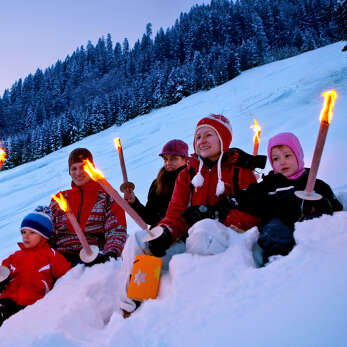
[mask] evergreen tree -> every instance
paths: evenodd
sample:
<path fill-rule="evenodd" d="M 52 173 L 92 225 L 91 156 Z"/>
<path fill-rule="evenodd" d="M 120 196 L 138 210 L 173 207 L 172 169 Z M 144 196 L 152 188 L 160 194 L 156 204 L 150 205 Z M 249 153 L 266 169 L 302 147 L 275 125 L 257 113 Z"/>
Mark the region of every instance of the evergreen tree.
<path fill-rule="evenodd" d="M 208 89 L 232 79 L 242 71 L 277 59 L 281 59 L 340 40 L 346 40 L 346 0 L 301 0 L 282 1 L 260 0 L 211 0 L 211 4 L 195 5 L 189 12 L 180 14 L 173 26 L 165 30 L 160 28 L 153 41 L 152 24 L 148 23 L 141 40 L 137 40 L 131 49 L 127 38 L 113 46 L 111 35 L 99 38 L 95 47 L 89 40 L 85 49 L 82 45 L 65 58 L 44 70 L 39 69 L 14 83 L 11 88 L 5 90 L 0 100 L 0 135 L 9 147 L 9 160 L 5 169 L 37 158 L 114 124 L 118 125 L 151 109 L 174 103 L 199 90 Z"/>

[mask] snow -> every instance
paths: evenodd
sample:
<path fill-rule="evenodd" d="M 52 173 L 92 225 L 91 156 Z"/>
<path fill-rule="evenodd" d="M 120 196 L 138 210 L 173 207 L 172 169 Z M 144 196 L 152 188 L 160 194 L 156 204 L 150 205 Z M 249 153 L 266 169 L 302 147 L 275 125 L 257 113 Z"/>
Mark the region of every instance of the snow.
<path fill-rule="evenodd" d="M 1 346 L 140 346 L 347 346 L 347 332 L 345 328 L 347 300 L 347 279 L 345 270 L 347 259 L 347 212 L 343 212 L 296 224 L 295 238 L 297 245 L 288 256 L 275 259 L 264 268 L 255 269 L 250 249 L 257 236 L 256 227 L 241 235 L 230 232 L 230 246 L 225 253 L 213 256 L 194 256 L 182 253 L 173 256 L 169 264 L 169 269 L 163 272 L 158 299 L 145 302 L 130 318 L 124 320 L 117 308 L 120 287 L 119 280 L 120 259 L 89 268 L 79 265 L 58 280 L 53 290 L 44 298 L 8 319 L 0 329 Z M 170 139 L 177 138 L 185 140 L 193 151 L 192 143 L 194 126 L 201 117 L 210 113 L 222 113 L 231 120 L 233 128 L 233 145 L 251 153 L 253 132 L 249 127 L 255 117 L 263 129 L 259 152 L 266 155 L 266 143 L 270 136 L 282 131 L 292 131 L 300 138 L 304 149 L 306 166 L 310 165 L 319 127 L 319 115 L 323 99 L 320 93 L 333 88 L 339 93 L 317 177 L 329 182 L 347 210 L 347 163 L 344 159 L 346 150 L 347 71 L 346 54 L 340 51 L 345 43 L 341 42 L 288 59 L 248 70 L 230 82 L 206 92 L 201 92 L 186 98 L 177 104 L 151 112 L 126 123 L 92 136 L 34 162 L 0 173 L 0 260 L 17 250 L 16 242 L 20 241 L 19 225 L 24 216 L 39 204 L 48 204 L 53 193 L 70 186 L 66 159 L 73 148 L 86 147 L 92 151 L 96 165 L 117 190 L 122 179 L 117 153 L 113 146 L 113 138 L 119 136 L 122 143 L 129 179 L 135 183 L 137 196 L 144 202 L 150 185 L 161 166 L 161 159 L 158 155 L 163 144 Z M 138 226 L 128 218 L 128 232 L 133 233 Z"/>

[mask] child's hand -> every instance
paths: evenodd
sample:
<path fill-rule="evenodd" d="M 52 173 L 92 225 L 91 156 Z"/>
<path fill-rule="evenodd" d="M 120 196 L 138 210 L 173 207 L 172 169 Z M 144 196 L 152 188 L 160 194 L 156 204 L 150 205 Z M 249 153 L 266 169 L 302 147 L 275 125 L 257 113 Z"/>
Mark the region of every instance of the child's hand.
<path fill-rule="evenodd" d="M 124 189 L 124 199 L 130 204 L 134 203 L 136 199 L 134 192 L 134 190 L 129 187 L 128 187 Z"/>

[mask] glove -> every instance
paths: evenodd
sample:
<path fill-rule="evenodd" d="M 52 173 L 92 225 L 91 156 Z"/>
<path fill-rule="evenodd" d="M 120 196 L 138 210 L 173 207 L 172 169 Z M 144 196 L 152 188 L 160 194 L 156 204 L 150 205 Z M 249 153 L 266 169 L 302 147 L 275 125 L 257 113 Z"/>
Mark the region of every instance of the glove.
<path fill-rule="evenodd" d="M 236 208 L 237 207 L 237 203 L 235 199 L 234 199 L 229 196 L 224 196 L 223 198 L 210 208 L 208 213 L 209 215 L 208 219 L 209 218 L 218 220 L 219 222 L 223 223 L 230 211 L 231 210 Z"/>
<path fill-rule="evenodd" d="M 96 264 L 100 264 L 104 263 L 108 261 L 112 258 L 117 259 L 117 255 L 116 254 L 112 252 L 109 252 L 105 254 L 101 253 L 99 253 L 95 259 L 91 262 L 89 263 L 85 263 L 85 266 L 90 267 Z"/>
<path fill-rule="evenodd" d="M 212 207 L 208 207 L 204 205 L 192 206 L 188 207 L 184 212 L 183 210 L 182 216 L 186 221 L 189 227 L 190 227 L 199 221 L 206 218 L 215 219 L 223 223 L 228 214 L 230 210 L 236 208 L 237 202 L 232 198 L 228 196 L 225 196 Z"/>
<path fill-rule="evenodd" d="M 185 220 L 188 226 L 190 227 L 199 221 L 206 218 L 210 218 L 210 212 L 208 207 L 204 205 L 198 205 L 196 206 L 191 206 L 184 210 L 181 215 Z"/>
<path fill-rule="evenodd" d="M 148 247 L 153 255 L 158 257 L 162 257 L 166 254 L 166 250 L 171 246 L 172 242 L 172 237 L 171 233 L 165 226 L 161 226 L 163 229 L 163 233 L 157 238 L 148 242 Z"/>
<path fill-rule="evenodd" d="M 2 292 L 10 281 L 10 277 L 9 275 L 6 279 L 1 282 L 0 283 L 0 293 Z"/>

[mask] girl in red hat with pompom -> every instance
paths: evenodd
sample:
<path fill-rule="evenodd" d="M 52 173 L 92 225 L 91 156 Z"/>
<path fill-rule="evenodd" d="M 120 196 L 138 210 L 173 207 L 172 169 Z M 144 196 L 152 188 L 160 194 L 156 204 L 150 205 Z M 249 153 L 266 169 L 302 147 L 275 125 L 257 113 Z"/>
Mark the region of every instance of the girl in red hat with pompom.
<path fill-rule="evenodd" d="M 254 166 L 248 165 L 249 155 L 237 149 L 228 149 L 232 139 L 232 129 L 229 120 L 221 115 L 209 115 L 199 121 L 195 130 L 193 146 L 196 154 L 189 158 L 189 165 L 180 172 L 176 181 L 172 197 L 166 215 L 151 232 L 156 236 L 149 240 L 146 231 L 139 231 L 129 237 L 122 254 L 123 259 L 122 270 L 124 282 L 124 289 L 120 305 L 122 310 L 127 313 L 133 312 L 139 304 L 127 297 L 126 292 L 133 260 L 136 255 L 146 253 L 160 257 L 165 255 L 167 250 L 178 241 L 186 238 L 186 252 L 203 255 L 211 255 L 223 252 L 228 248 L 230 228 L 240 232 L 248 230 L 259 222 L 257 218 L 237 209 L 234 198 L 238 191 L 246 188 L 252 183 L 256 183 L 256 179 L 253 173 Z"/>

